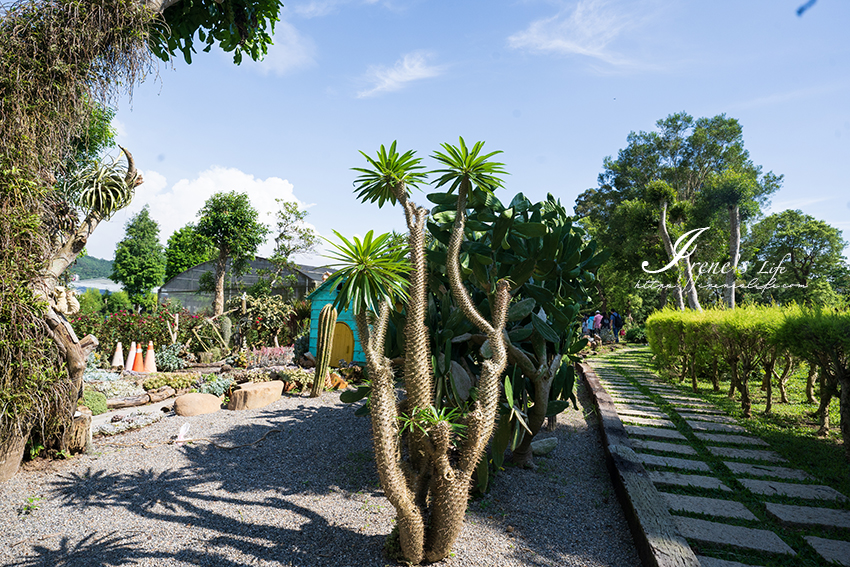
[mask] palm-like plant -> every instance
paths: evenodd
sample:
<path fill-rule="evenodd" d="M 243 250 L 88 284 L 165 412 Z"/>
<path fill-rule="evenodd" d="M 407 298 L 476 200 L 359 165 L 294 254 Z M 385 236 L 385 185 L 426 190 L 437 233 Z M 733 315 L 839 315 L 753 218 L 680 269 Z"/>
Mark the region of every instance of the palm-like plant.
<path fill-rule="evenodd" d="M 420 165 L 421 159 L 414 157 L 415 152 L 411 150 L 400 155 L 396 150 L 396 141 L 392 142 L 388 151 L 382 144 L 375 160 L 361 151 L 361 155 L 369 162 L 373 169 L 359 168 L 352 168 L 362 174 L 355 180 L 359 198 L 364 202 L 377 202 L 380 208 L 388 201 L 394 206 L 398 200 L 403 200 L 409 192 L 408 187 L 414 187 L 424 180 L 426 174 L 420 170 L 425 168 Z"/>
<path fill-rule="evenodd" d="M 383 256 L 376 254 L 390 237 L 368 238 L 338 245 L 334 258 L 345 266 L 334 276 L 344 281 L 337 303 L 354 305 L 360 338 L 372 383 L 370 403 L 377 469 L 386 495 L 396 509 L 399 542 L 403 559 L 409 563 L 431 562 L 446 558 L 459 534 L 466 509 L 471 475 L 479 462 L 493 428 L 499 393 L 498 377 L 504 369 L 506 353 L 503 335 L 509 295 L 509 284 L 501 280 L 492 292 L 491 322 L 484 318 L 471 303 L 460 277 L 449 278 L 453 294 L 465 313 L 487 336 L 492 354 L 485 363 L 479 386 L 479 400 L 471 403 L 460 421 L 445 419 L 419 419 L 412 416 L 442 416 L 434 406 L 434 374 L 431 365 L 429 331 L 425 323 L 428 304 L 424 230 L 427 211 L 408 200 L 409 189 L 426 179 L 419 161 L 411 151 L 399 155 L 394 142 L 387 151 L 382 145 L 376 159 L 365 156 L 372 169 L 356 168 L 358 196 L 364 201 L 402 204 L 408 226 L 409 282 L 403 282 L 399 250 L 385 250 Z M 500 185 L 501 164 L 487 160 L 497 152 L 482 155 L 480 141 L 469 150 L 461 138 L 459 148 L 443 144 L 444 153 L 437 153 L 436 159 L 445 166 L 437 185 L 450 184 L 458 193 L 454 230 L 460 235 L 449 249 L 447 266 L 450 272 L 459 273 L 459 251 L 464 229 L 467 192 L 480 190 L 490 193 Z M 406 286 L 404 376 L 407 398 L 400 403 L 396 398 L 394 374 L 383 348 L 390 305 Z M 460 430 L 467 432 L 454 459 L 452 437 Z M 367 324 L 366 309 L 378 314 L 372 325 Z M 400 437 L 400 420 L 406 424 L 415 421 L 415 425 L 401 427 L 405 435 Z M 407 451 L 401 451 L 400 442 L 406 443 Z"/>
<path fill-rule="evenodd" d="M 355 236 L 350 241 L 334 230 L 342 244 L 327 240 L 336 250 L 326 256 L 337 261 L 329 266 L 341 268 L 329 278 L 332 282 L 341 281 L 341 289 L 334 302 L 335 308 L 351 308 L 355 316 L 364 311 L 378 312 L 379 306 L 382 302 L 392 305 L 407 298 L 406 275 L 411 269 L 406 258 L 406 247 L 393 242 L 393 234 L 387 233 L 373 238 L 373 231 L 369 231 L 362 240 Z"/>

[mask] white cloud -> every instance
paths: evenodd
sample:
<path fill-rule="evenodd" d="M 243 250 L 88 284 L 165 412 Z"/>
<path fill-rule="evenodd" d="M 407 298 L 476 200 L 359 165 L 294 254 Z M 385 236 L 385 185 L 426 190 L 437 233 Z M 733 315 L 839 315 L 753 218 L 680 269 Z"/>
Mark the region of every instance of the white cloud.
<path fill-rule="evenodd" d="M 303 35 L 291 24 L 285 21 L 281 21 L 276 24 L 273 38 L 274 44 L 270 46 L 267 54 L 262 61 L 256 62 L 248 58 L 244 60 L 250 68 L 266 75 L 270 74 L 283 75 L 298 69 L 309 67 L 315 64 L 316 52 L 316 47 L 313 40 Z"/>
<path fill-rule="evenodd" d="M 508 39 L 508 45 L 515 49 L 564 55 L 582 55 L 615 66 L 622 67 L 641 66 L 638 62 L 619 53 L 613 48 L 612 43 L 621 38 L 627 31 L 631 31 L 646 22 L 649 17 L 647 7 L 641 3 L 630 3 L 627 8 L 621 5 L 615 5 L 605 0 L 580 0 L 570 8 L 566 7 L 554 16 L 534 21 L 524 30 L 512 35 Z"/>
<path fill-rule="evenodd" d="M 111 125 L 115 132 L 117 141 L 121 142 L 127 135 L 126 125 L 115 117 L 113 117 L 111 121 Z"/>
<path fill-rule="evenodd" d="M 429 65 L 428 60 L 432 58 L 432 54 L 425 51 L 416 51 L 405 55 L 395 63 L 394 67 L 378 66 L 370 66 L 365 76 L 365 80 L 371 83 L 372 87 L 357 93 L 358 98 L 364 98 L 374 96 L 383 92 L 397 91 L 405 87 L 410 82 L 441 75 L 446 70 L 444 66 Z"/>
<path fill-rule="evenodd" d="M 297 4 L 291 8 L 294 13 L 300 17 L 307 18 L 323 17 L 335 13 L 340 6 L 354 3 L 354 0 L 313 0 L 309 2 L 301 4 Z M 380 4 L 389 10 L 398 11 L 403 9 L 404 5 L 394 1 L 388 0 L 363 0 L 360 3 L 368 5 Z"/>
<path fill-rule="evenodd" d="M 88 253 L 95 257 L 113 259 L 115 244 L 124 238 L 125 224 L 147 204 L 152 218 L 160 225 L 160 241 L 165 244 L 173 232 L 191 222 L 197 222 L 197 214 L 207 199 L 216 193 L 234 191 L 247 193 L 253 206 L 259 213 L 259 221 L 271 226 L 275 224 L 275 214 L 279 208 L 276 199 L 295 202 L 303 209 L 309 206 L 296 197 L 293 186 L 289 181 L 276 177 L 260 179 L 236 169 L 214 166 L 201 172 L 193 179 L 181 179 L 170 187 L 165 177 L 155 171 L 142 171 L 145 182 L 139 187 L 131 206 L 117 214 L 109 222 L 101 224 L 90 239 Z M 258 254 L 265 257 L 271 255 L 274 245 L 272 238 L 260 248 Z"/>

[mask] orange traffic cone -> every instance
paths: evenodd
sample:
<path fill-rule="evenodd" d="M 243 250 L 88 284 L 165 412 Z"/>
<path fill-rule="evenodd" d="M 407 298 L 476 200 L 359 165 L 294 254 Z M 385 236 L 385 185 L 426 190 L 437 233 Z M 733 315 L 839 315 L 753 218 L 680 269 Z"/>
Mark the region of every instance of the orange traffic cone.
<path fill-rule="evenodd" d="M 116 347 L 111 363 L 111 367 L 124 367 L 124 358 L 123 354 L 122 343 L 118 340 Z"/>
<path fill-rule="evenodd" d="M 145 372 L 141 347 L 137 345 L 135 357 L 132 369 L 134 372 L 138 372 L 143 373 Z"/>
<path fill-rule="evenodd" d="M 136 354 L 136 342 L 132 341 L 130 346 L 124 366 L 125 371 L 132 371 Z"/>
<path fill-rule="evenodd" d="M 148 373 L 155 373 L 157 372 L 153 342 L 149 341 L 146 355 L 144 363 L 144 371 Z"/>

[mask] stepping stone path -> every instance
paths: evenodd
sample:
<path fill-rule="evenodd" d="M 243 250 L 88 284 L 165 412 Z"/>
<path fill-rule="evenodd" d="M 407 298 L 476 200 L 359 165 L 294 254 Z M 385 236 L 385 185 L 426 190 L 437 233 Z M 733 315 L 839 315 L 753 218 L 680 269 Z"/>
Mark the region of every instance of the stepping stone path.
<path fill-rule="evenodd" d="M 802 552 L 808 557 L 818 557 L 823 565 L 850 565 L 850 508 L 847 496 L 827 486 L 820 485 L 805 471 L 775 465 L 786 461 L 763 440 L 753 436 L 733 418 L 709 402 L 691 395 L 690 391 L 675 388 L 641 367 L 627 363 L 619 350 L 603 359 L 595 358 L 590 363 L 602 385 L 610 394 L 634 450 L 670 511 L 680 533 L 690 542 L 701 544 L 700 564 L 704 567 L 752 567 L 769 556 L 778 561 L 797 561 L 788 558 Z M 745 563 L 710 557 L 713 547 L 738 549 L 748 553 Z M 789 541 L 786 530 L 800 530 L 802 537 Z M 716 459 L 706 459 L 710 455 L 723 458 L 721 466 Z"/>

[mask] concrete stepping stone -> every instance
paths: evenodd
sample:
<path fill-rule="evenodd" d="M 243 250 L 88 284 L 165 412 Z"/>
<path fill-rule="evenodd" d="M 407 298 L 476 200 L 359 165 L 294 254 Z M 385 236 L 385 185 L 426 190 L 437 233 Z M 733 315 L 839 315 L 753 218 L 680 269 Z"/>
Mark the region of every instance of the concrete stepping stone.
<path fill-rule="evenodd" d="M 680 532 L 685 538 L 701 542 L 731 546 L 741 549 L 788 555 L 797 555 L 794 551 L 773 532 L 761 529 L 748 528 L 703 520 L 678 516 L 672 516 Z"/>
<path fill-rule="evenodd" d="M 653 405 L 647 404 L 631 404 L 627 403 L 615 402 L 615 406 L 618 412 L 622 409 L 623 410 L 632 409 L 638 411 L 661 411 L 658 407 Z"/>
<path fill-rule="evenodd" d="M 823 500 L 846 501 L 847 499 L 844 495 L 830 487 L 822 485 L 784 483 L 784 482 L 749 479 L 739 479 L 739 482 L 752 492 L 764 495 L 781 495 L 811 500 Z"/>
<path fill-rule="evenodd" d="M 629 408 L 617 408 L 617 413 L 622 416 L 630 416 L 660 419 L 669 419 L 668 415 L 662 412 L 655 410 L 640 410 Z"/>
<path fill-rule="evenodd" d="M 639 417 L 628 415 L 620 415 L 621 421 L 640 425 L 651 426 L 666 428 L 675 428 L 675 425 L 670 421 L 666 419 L 659 419 Z"/>
<path fill-rule="evenodd" d="M 710 422 L 705 421 L 685 420 L 688 425 L 695 431 L 710 431 L 734 433 L 747 433 L 747 430 L 739 425 L 734 424 Z"/>
<path fill-rule="evenodd" d="M 705 441 L 721 443 L 726 443 L 742 445 L 761 446 L 770 446 L 766 442 L 758 438 L 739 435 L 727 434 L 718 434 L 699 432 L 695 432 L 694 435 L 699 439 Z"/>
<path fill-rule="evenodd" d="M 730 458 L 759 460 L 769 462 L 785 462 L 787 461 L 776 452 L 767 450 L 742 449 L 727 447 L 707 446 L 708 451 L 717 456 Z"/>
<path fill-rule="evenodd" d="M 714 477 L 699 475 L 682 474 L 673 472 L 659 471 L 648 471 L 649 478 L 655 485 L 666 486 L 693 487 L 698 488 L 722 490 L 720 491 L 731 492 L 730 488 Z"/>
<path fill-rule="evenodd" d="M 736 561 L 732 561 L 697 555 L 697 559 L 702 567 L 753 567 L 752 565 L 740 563 Z"/>
<path fill-rule="evenodd" d="M 675 430 L 653 427 L 648 427 L 636 425 L 630 425 L 626 424 L 624 427 L 629 435 L 660 438 L 665 439 L 686 440 L 685 436 Z"/>
<path fill-rule="evenodd" d="M 697 455 L 697 451 L 692 447 L 687 445 L 639 439 L 631 439 L 630 442 L 634 449 L 650 450 L 675 453 L 685 455 Z"/>
<path fill-rule="evenodd" d="M 729 459 L 751 459 L 755 461 L 764 461 L 770 463 L 782 463 L 786 462 L 778 452 L 761 449 L 739 449 L 736 447 L 717 447 L 711 445 L 706 448 L 708 452 L 719 457 L 725 457 Z"/>
<path fill-rule="evenodd" d="M 711 472 L 709 467 L 705 462 L 695 460 L 661 456 L 644 453 L 636 453 L 639 459 L 644 465 L 674 468 L 684 470 L 700 472 Z"/>
<path fill-rule="evenodd" d="M 742 504 L 739 502 L 713 498 L 690 496 L 660 492 L 661 496 L 667 501 L 671 510 L 681 511 L 715 516 L 735 518 L 747 520 L 757 520 L 756 516 Z"/>
<path fill-rule="evenodd" d="M 680 405 L 673 404 L 674 409 L 676 409 L 678 413 L 686 412 L 703 414 L 716 415 L 725 415 L 724 411 L 716 409 L 712 406 L 700 407 L 696 408 L 690 407 L 684 407 Z"/>
<path fill-rule="evenodd" d="M 769 502 L 765 504 L 768 514 L 785 524 L 796 526 L 823 526 L 850 529 L 850 511 L 818 507 L 787 505 Z"/>
<path fill-rule="evenodd" d="M 687 420 L 706 421 L 721 423 L 729 423 L 734 424 L 738 423 L 734 418 L 726 415 L 706 414 L 697 414 L 681 412 L 677 412 L 682 418 Z"/>
<path fill-rule="evenodd" d="M 670 395 L 666 395 L 662 396 L 665 400 L 671 403 L 675 402 L 678 403 L 690 404 L 691 403 L 696 403 L 701 404 L 706 402 L 701 399 L 684 396 Z"/>
<path fill-rule="evenodd" d="M 842 566 L 850 566 L 850 542 L 821 538 L 813 536 L 806 536 L 805 539 L 815 550 L 819 554 L 826 560 Z"/>
<path fill-rule="evenodd" d="M 754 476 L 780 478 L 794 480 L 812 480 L 811 476 L 803 471 L 779 466 L 775 466 L 724 461 L 724 465 L 737 475 L 748 474 Z"/>

